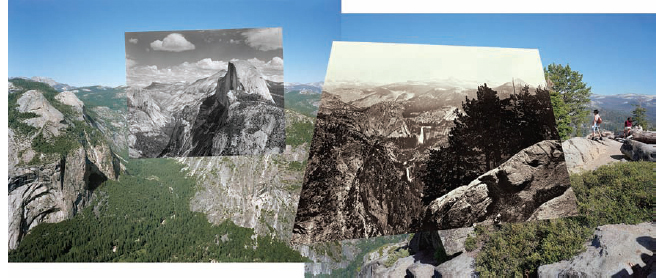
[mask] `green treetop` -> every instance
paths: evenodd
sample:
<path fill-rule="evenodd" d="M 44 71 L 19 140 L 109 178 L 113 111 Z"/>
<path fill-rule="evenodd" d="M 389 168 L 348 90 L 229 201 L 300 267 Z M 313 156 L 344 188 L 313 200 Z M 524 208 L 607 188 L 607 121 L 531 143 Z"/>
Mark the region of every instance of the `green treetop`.
<path fill-rule="evenodd" d="M 569 65 L 564 66 L 559 64 L 550 64 L 545 70 L 545 78 L 553 83 L 551 90 L 555 92 L 561 96 L 562 100 L 566 106 L 563 107 L 567 112 L 571 120 L 571 126 L 573 130 L 573 135 L 582 136 L 584 128 L 583 125 L 589 116 L 588 106 L 590 102 L 591 88 L 586 83 L 582 81 L 583 76 L 578 72 L 571 69 Z"/>

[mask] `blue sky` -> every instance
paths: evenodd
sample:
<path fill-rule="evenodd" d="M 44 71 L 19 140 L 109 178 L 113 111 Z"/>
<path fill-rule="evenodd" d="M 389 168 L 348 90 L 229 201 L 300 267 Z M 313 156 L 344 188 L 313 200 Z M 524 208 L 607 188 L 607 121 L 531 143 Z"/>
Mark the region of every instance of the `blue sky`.
<path fill-rule="evenodd" d="M 45 76 L 74 86 L 99 85 L 117 86 L 125 84 L 125 51 L 124 32 L 171 30 L 218 29 L 261 27 L 283 27 L 283 47 L 286 82 L 306 82 L 323 81 L 332 41 L 339 39 L 340 26 L 339 21 L 340 2 L 335 0 L 289 1 L 285 0 L 173 1 L 98 1 L 10 0 L 8 5 L 9 21 L 8 45 L 9 57 L 8 76 Z"/>
<path fill-rule="evenodd" d="M 378 15 L 342 14 L 340 27 L 339 0 L 295 1 L 291 0 L 169 1 L 95 1 L 9 0 L 9 76 L 47 76 L 61 82 L 79 86 L 100 84 L 113 86 L 125 84 L 125 51 L 124 32 L 262 27 L 283 27 L 283 46 L 286 82 L 306 82 L 323 81 L 332 40 L 414 43 L 527 48 L 539 48 L 543 65 L 554 63 L 567 64 L 583 74 L 585 80 L 597 94 L 637 93 L 652 94 L 656 84 L 656 15 L 466 15 L 450 14 Z"/>
<path fill-rule="evenodd" d="M 535 48 L 539 49 L 543 66 L 553 63 L 566 64 L 583 74 L 583 79 L 596 94 L 616 94 L 633 93 L 653 95 L 656 89 L 656 15 L 562 15 L 558 14 L 546 15 L 516 15 L 508 14 L 488 15 L 428 14 L 406 15 L 344 14 L 342 18 L 342 41 L 362 41 L 503 47 L 524 48 Z"/>

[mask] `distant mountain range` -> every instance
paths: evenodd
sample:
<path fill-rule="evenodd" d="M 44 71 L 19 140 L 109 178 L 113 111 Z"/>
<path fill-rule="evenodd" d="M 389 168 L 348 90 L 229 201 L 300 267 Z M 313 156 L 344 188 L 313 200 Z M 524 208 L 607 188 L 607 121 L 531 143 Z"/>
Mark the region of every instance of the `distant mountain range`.
<path fill-rule="evenodd" d="M 650 122 L 656 123 L 656 95 L 627 94 L 607 95 L 603 95 L 593 94 L 591 97 L 591 109 L 599 109 L 603 116 L 604 110 L 614 110 L 614 112 L 622 112 L 628 115 L 635 109 L 634 105 L 639 104 L 647 110 L 646 114 Z"/>
<path fill-rule="evenodd" d="M 284 85 L 285 89 L 284 91 L 285 93 L 294 91 L 298 91 L 307 94 L 311 94 L 313 93 L 320 94 L 323 86 L 323 82 L 314 82 L 310 83 L 285 83 Z"/>

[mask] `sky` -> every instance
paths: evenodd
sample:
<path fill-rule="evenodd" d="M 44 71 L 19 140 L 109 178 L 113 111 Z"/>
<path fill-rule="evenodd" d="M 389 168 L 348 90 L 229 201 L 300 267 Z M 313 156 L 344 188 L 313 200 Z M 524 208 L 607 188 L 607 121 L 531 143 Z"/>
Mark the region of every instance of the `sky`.
<path fill-rule="evenodd" d="M 474 88 L 486 82 L 491 87 L 500 85 L 518 79 L 535 87 L 544 86 L 545 82 L 539 54 L 536 49 L 529 49 L 482 47 L 452 46 L 416 44 L 378 43 L 364 42 L 333 42 L 326 80 L 326 87 L 335 82 L 354 82 L 379 85 L 411 81 L 448 81 L 452 84 L 468 89 L 470 84 L 475 84 L 470 88 Z"/>
<path fill-rule="evenodd" d="M 59 82 L 75 86 L 99 85 L 117 86 L 126 84 L 125 32 L 282 27 L 282 34 L 285 71 L 284 82 L 314 82 L 324 80 L 332 40 L 339 40 L 340 1 L 336 0 L 293 1 L 285 0 L 246 0 L 193 1 L 147 0 L 139 1 L 107 0 L 95 1 L 49 0 L 10 0 L 8 6 L 8 77 L 25 77 L 40 76 L 49 77 Z"/>
<path fill-rule="evenodd" d="M 625 94 L 630 93 L 655 95 L 656 81 L 656 15 L 604 15 L 548 14 L 544 15 L 528 14 L 519 15 L 515 14 L 474 15 L 452 14 L 403 14 L 399 15 L 381 14 L 343 14 L 341 34 L 344 41 L 390 42 L 403 43 L 501 47 L 538 49 L 544 67 L 552 63 L 567 65 L 583 75 L 583 81 L 587 83 L 595 94 Z"/>
<path fill-rule="evenodd" d="M 538 49 L 543 66 L 553 63 L 567 65 L 583 74 L 583 79 L 596 94 L 619 94 L 632 93 L 653 95 L 656 87 L 656 14 L 633 15 L 629 14 L 600 15 L 554 14 L 541 15 L 531 14 L 406 14 L 402 15 L 378 14 L 340 14 L 339 0 L 321 0 L 299 1 L 288 0 L 158 1 L 151 0 L 137 1 L 10 0 L 8 4 L 8 76 L 45 76 L 74 86 L 95 85 L 117 86 L 125 84 L 125 32 L 243 28 L 283 27 L 284 82 L 315 82 L 324 80 L 331 44 L 335 40 L 521 48 Z"/>
<path fill-rule="evenodd" d="M 191 83 L 199 79 L 213 75 L 222 70 L 227 70 L 229 62 L 237 60 L 246 60 L 258 69 L 266 79 L 278 82 L 284 81 L 283 67 L 282 28 L 268 28 L 228 29 L 171 31 L 133 32 L 125 32 L 126 68 L 127 86 L 149 86 L 152 82 L 171 83 L 183 81 Z"/>

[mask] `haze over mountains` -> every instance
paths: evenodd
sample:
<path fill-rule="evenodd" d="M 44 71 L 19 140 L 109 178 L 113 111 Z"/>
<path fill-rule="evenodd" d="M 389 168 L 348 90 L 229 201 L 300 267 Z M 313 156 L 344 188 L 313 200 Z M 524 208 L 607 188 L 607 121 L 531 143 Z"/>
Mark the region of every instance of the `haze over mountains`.
<path fill-rule="evenodd" d="M 607 95 L 603 95 L 593 94 L 591 97 L 591 107 L 599 109 L 603 112 L 605 110 L 613 110 L 615 111 L 629 113 L 635 109 L 634 105 L 639 104 L 644 108 L 646 108 L 646 114 L 650 122 L 655 123 L 656 121 L 656 95 L 625 94 Z"/>

